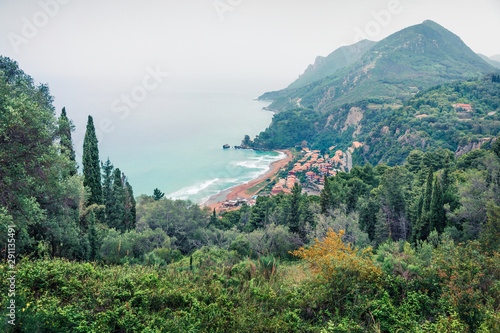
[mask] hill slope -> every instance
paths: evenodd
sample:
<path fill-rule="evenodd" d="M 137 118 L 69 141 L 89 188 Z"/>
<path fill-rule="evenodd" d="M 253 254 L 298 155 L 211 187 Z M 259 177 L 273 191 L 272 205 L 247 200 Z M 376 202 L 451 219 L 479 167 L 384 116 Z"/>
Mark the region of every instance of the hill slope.
<path fill-rule="evenodd" d="M 403 29 L 380 41 L 368 50 L 360 59 L 349 66 L 337 71 L 332 75 L 298 88 L 288 88 L 280 91 L 267 93 L 259 98 L 265 100 L 274 100 L 270 107 L 280 111 L 297 106 L 299 101 L 301 105 L 324 111 L 330 110 L 336 106 L 369 98 L 381 98 L 385 100 L 408 98 L 417 91 L 445 82 L 480 76 L 496 70 L 471 50 L 460 38 L 433 21 L 424 21 L 423 23 Z"/>
<path fill-rule="evenodd" d="M 304 73 L 295 81 L 286 88 L 289 89 L 293 89 L 298 88 L 318 80 L 320 80 L 334 74 L 339 70 L 348 66 L 359 60 L 366 52 L 371 47 L 377 43 L 375 42 L 367 40 L 363 40 L 355 44 L 341 47 L 331 53 L 326 57 L 318 56 L 313 64 L 308 66 Z"/>
<path fill-rule="evenodd" d="M 352 145 L 353 141 L 364 143 L 363 149 L 356 150 L 354 163 L 369 162 L 373 164 L 384 163 L 391 165 L 401 164 L 412 149 L 432 150 L 438 148 L 447 148 L 459 155 L 476 148 L 500 135 L 500 83 L 492 81 L 492 76 L 488 75 L 477 81 L 458 81 L 436 86 L 418 93 L 403 105 L 389 104 L 380 104 L 363 101 L 336 107 L 327 112 L 320 112 L 310 109 L 297 108 L 276 114 L 270 127 L 258 135 L 253 142 L 253 147 L 270 149 L 283 148 L 305 145 L 314 149 L 327 149 L 333 145 L 343 150 Z M 470 104 L 472 109 L 468 110 L 452 106 L 458 103 Z"/>

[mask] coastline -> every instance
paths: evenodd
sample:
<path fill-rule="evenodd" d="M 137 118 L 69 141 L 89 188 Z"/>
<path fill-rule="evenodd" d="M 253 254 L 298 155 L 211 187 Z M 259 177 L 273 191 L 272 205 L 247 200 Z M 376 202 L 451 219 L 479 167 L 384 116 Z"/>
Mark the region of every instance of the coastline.
<path fill-rule="evenodd" d="M 214 209 L 218 212 L 222 207 L 222 203 L 227 200 L 231 200 L 240 197 L 245 198 L 249 198 L 256 194 L 258 191 L 249 194 L 245 191 L 255 186 L 266 179 L 274 177 L 280 170 L 290 162 L 293 158 L 291 151 L 287 150 L 275 150 L 283 153 L 287 156 L 270 164 L 269 169 L 266 173 L 244 184 L 239 185 L 222 191 L 217 194 L 212 196 L 206 201 L 199 206 L 203 208 L 208 207 L 211 211 Z"/>

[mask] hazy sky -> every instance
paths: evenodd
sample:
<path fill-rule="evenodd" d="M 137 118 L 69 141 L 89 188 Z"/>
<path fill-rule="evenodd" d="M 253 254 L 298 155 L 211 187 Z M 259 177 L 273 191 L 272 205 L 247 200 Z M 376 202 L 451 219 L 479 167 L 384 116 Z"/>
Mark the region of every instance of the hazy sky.
<path fill-rule="evenodd" d="M 282 88 L 291 82 L 319 55 L 325 56 L 340 46 L 351 44 L 362 36 L 374 40 L 379 40 L 405 27 L 431 19 L 458 35 L 475 51 L 490 56 L 500 53 L 498 38 L 500 34 L 500 0 L 494 0 L 275 0 L 129 0 L 0 0 L 0 54 L 16 59 L 22 68 L 38 81 L 57 84 L 65 80 L 100 80 L 113 85 L 142 78 L 148 65 L 170 73 L 169 81 L 187 84 L 204 80 L 254 81 L 263 83 L 262 91 Z"/>
<path fill-rule="evenodd" d="M 121 140 L 130 133 L 122 132 L 127 126 L 138 125 L 148 118 L 159 126 L 179 112 L 168 99 L 174 91 L 201 92 L 234 91 L 257 96 L 267 91 L 284 88 L 301 74 L 318 55 L 325 56 L 340 46 L 352 44 L 363 38 L 379 40 L 406 27 L 431 19 L 458 35 L 475 51 L 489 56 L 500 54 L 500 0 L 225 0 L 0 0 L 0 55 L 11 57 L 18 62 L 21 68 L 38 82 L 49 83 L 58 114 L 64 105 L 77 128 L 73 138 L 77 153 L 80 153 L 88 114 L 93 115 L 102 148 L 111 151 L 111 144 L 106 143 L 105 137 Z"/>

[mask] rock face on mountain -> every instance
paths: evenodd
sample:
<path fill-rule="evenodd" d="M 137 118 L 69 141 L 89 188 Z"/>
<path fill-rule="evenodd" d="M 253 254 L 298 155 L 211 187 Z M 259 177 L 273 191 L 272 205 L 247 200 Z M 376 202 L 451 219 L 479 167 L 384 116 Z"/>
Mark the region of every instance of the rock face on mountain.
<path fill-rule="evenodd" d="M 495 138 L 483 138 L 479 139 L 473 140 L 464 145 L 459 146 L 455 153 L 455 157 L 459 157 L 473 150 L 479 149 L 485 143 L 491 142 L 492 144 L 495 140 Z"/>
<path fill-rule="evenodd" d="M 273 100 L 272 109 L 283 110 L 296 107 L 299 100 L 301 105 L 325 112 L 336 106 L 368 98 L 388 100 L 408 98 L 417 91 L 452 80 L 468 79 L 492 72 L 496 69 L 486 62 L 469 48 L 460 38 L 433 21 L 424 21 L 423 23 L 409 27 L 393 34 L 371 46 L 366 42 L 360 45 L 356 44 L 344 49 L 352 51 L 357 48 L 359 52 L 352 53 L 358 55 L 366 48 L 362 56 L 348 65 L 340 59 L 338 66 L 328 65 L 327 59 L 334 54 L 338 55 L 343 52 L 340 48 L 324 60 L 319 59 L 296 81 L 284 90 L 266 93 L 259 98 L 263 100 Z M 331 66 L 333 74 L 312 82 L 309 81 L 324 66 Z"/>

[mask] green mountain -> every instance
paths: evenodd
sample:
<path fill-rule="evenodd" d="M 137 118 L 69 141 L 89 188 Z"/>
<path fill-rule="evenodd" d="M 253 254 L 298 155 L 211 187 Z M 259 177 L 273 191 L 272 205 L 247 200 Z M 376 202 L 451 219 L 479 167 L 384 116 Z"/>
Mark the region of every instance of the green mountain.
<path fill-rule="evenodd" d="M 500 61 L 497 61 L 493 60 L 493 59 L 481 54 L 478 54 L 484 61 L 493 66 L 496 68 L 500 69 Z"/>
<path fill-rule="evenodd" d="M 270 108 L 280 111 L 292 108 L 305 106 L 320 111 L 328 111 L 337 106 L 370 98 L 391 101 L 407 99 L 418 91 L 446 82 L 480 76 L 495 71 L 494 67 L 487 63 L 476 54 L 457 36 L 436 23 L 428 20 L 420 24 L 401 30 L 378 42 L 368 50 L 360 59 L 348 66 L 337 70 L 331 75 L 300 87 L 290 87 L 280 91 L 266 93 L 259 98 L 263 100 L 274 100 Z"/>
<path fill-rule="evenodd" d="M 496 55 L 494 55 L 489 58 L 494 61 L 500 62 L 500 54 Z"/>
<path fill-rule="evenodd" d="M 362 40 L 355 44 L 348 46 L 344 46 L 339 48 L 325 57 L 318 56 L 313 64 L 309 65 L 303 74 L 295 81 L 288 86 L 287 89 L 293 89 L 298 88 L 318 80 L 323 79 L 334 74 L 338 71 L 352 64 L 360 59 L 376 42 L 366 40 Z"/>

